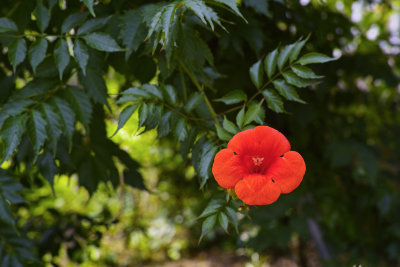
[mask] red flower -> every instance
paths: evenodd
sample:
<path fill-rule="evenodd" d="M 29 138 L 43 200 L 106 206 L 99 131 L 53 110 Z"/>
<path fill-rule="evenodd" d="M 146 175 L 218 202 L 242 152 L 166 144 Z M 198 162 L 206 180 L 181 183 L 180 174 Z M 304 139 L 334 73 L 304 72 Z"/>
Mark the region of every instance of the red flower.
<path fill-rule="evenodd" d="M 284 135 L 278 131 L 268 126 L 259 126 L 254 129 L 245 130 L 235 135 L 228 143 L 228 148 L 220 151 L 216 154 L 213 165 L 212 170 L 215 179 L 220 186 L 227 189 L 234 188 L 238 198 L 248 205 L 265 205 L 270 204 L 276 201 L 281 193 L 289 193 L 299 186 L 305 173 L 306 168 L 305 163 L 300 154 L 294 151 L 290 151 L 290 144 Z"/>

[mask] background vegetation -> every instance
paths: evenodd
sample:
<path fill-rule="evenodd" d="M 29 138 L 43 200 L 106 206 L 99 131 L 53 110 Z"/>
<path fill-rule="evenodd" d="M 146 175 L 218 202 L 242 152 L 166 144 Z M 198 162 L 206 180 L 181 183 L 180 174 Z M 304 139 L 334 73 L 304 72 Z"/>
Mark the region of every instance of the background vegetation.
<path fill-rule="evenodd" d="M 339 265 L 400 266 L 399 170 L 400 124 L 399 105 L 400 1 L 300 0 L 216 0 L 136 1 L 50 0 L 27 1 L 1 0 L 0 14 L 0 266 L 131 266 L 152 265 L 188 258 L 214 258 L 213 264 L 246 264 L 252 266 L 278 262 L 282 258 L 290 259 L 301 266 Z M 300 187 L 269 206 L 247 207 L 218 187 L 210 172 L 214 155 L 236 132 L 257 125 L 269 125 L 284 133 L 292 144 L 292 149 L 301 153 L 307 165 L 307 172 Z"/>

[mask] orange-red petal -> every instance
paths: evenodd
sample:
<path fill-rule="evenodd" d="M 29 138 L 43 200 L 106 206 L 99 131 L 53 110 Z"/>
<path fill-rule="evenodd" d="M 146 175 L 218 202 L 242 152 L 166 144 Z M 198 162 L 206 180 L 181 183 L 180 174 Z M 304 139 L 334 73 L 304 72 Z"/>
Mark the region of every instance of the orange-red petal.
<path fill-rule="evenodd" d="M 274 180 L 277 185 L 279 186 L 282 193 L 289 193 L 299 186 L 302 180 L 305 173 L 306 168 L 305 163 L 301 155 L 297 152 L 293 151 L 289 151 L 281 157 L 277 158 L 271 165 L 267 171 L 266 176 Z"/>
<path fill-rule="evenodd" d="M 234 187 L 239 180 L 243 178 L 247 174 L 244 167 L 243 167 L 239 157 L 235 155 L 233 151 L 229 149 L 223 149 L 217 153 L 214 159 L 213 167 L 212 168 L 212 172 L 217 182 L 221 187 L 229 189 Z"/>
<path fill-rule="evenodd" d="M 258 174 L 252 174 L 247 176 L 236 184 L 235 189 L 236 195 L 245 203 L 249 205 L 265 205 L 270 204 L 276 201 L 279 197 L 281 190 L 277 184 L 273 182 L 264 175 Z"/>

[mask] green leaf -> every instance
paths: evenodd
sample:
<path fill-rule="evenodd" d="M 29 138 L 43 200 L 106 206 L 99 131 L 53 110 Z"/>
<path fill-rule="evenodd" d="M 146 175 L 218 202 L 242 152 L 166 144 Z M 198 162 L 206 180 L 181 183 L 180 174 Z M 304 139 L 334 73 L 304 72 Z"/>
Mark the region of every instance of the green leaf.
<path fill-rule="evenodd" d="M 186 111 L 189 112 L 196 108 L 204 99 L 204 95 L 203 93 L 195 92 L 190 97 L 184 108 L 185 108 Z"/>
<path fill-rule="evenodd" d="M 112 37 L 107 34 L 103 33 L 90 33 L 90 34 L 83 36 L 83 38 L 89 46 L 95 49 L 100 51 L 111 52 L 117 52 L 122 51 L 122 49 Z"/>
<path fill-rule="evenodd" d="M 295 65 L 291 67 L 292 71 L 298 76 L 302 78 L 309 79 L 316 79 L 323 78 L 323 76 L 316 75 L 311 69 L 305 66 L 297 65 Z"/>
<path fill-rule="evenodd" d="M 178 121 L 175 128 L 175 134 L 178 138 L 179 143 L 185 140 L 188 134 L 186 121 L 182 116 Z"/>
<path fill-rule="evenodd" d="M 146 28 L 144 24 L 141 19 L 141 12 L 138 10 L 130 10 L 124 14 L 122 18 L 123 24 L 121 25 L 121 29 L 119 37 L 122 41 L 123 45 L 130 49 L 126 53 L 125 59 L 128 59 L 132 52 L 137 50 L 144 41 L 146 37 Z"/>
<path fill-rule="evenodd" d="M 58 169 L 58 168 L 54 159 L 52 155 L 48 151 L 44 151 L 38 158 L 37 161 L 37 165 L 44 178 L 49 182 L 53 190 L 54 182 L 54 177 L 56 173 L 57 175 Z"/>
<path fill-rule="evenodd" d="M 299 39 L 294 45 L 292 52 L 290 55 L 290 63 L 291 63 L 295 60 L 297 60 L 298 56 L 305 44 L 308 40 L 310 36 L 309 34 L 304 40 Z"/>
<path fill-rule="evenodd" d="M 296 63 L 301 64 L 299 65 L 304 65 L 316 63 L 323 63 L 331 61 L 337 60 L 337 58 L 332 58 L 320 53 L 315 52 L 311 52 L 302 56 Z"/>
<path fill-rule="evenodd" d="M 226 233 L 227 231 L 228 233 L 228 224 L 229 222 L 228 217 L 224 212 L 220 212 L 218 215 L 218 217 L 219 223 Z"/>
<path fill-rule="evenodd" d="M 236 117 L 236 124 L 238 125 L 239 129 L 243 129 L 242 128 L 244 125 L 245 110 L 244 106 L 238 113 Z"/>
<path fill-rule="evenodd" d="M 256 87 L 256 88 L 260 88 L 262 86 L 263 82 L 263 70 L 261 62 L 263 62 L 260 60 L 258 61 L 250 67 L 249 71 L 251 80 Z"/>
<path fill-rule="evenodd" d="M 239 232 L 238 229 L 238 220 L 236 212 L 230 207 L 226 207 L 225 210 L 226 210 L 226 214 L 227 214 L 231 223 L 234 227 L 237 234 Z"/>
<path fill-rule="evenodd" d="M 3 127 L 1 129 L 0 133 L 0 137 L 3 141 L 4 148 L 3 151 L 0 164 L 1 165 L 11 156 L 19 144 L 21 140 L 22 135 L 25 131 L 26 120 L 26 116 L 20 115 L 21 116 L 16 116 L 8 118 L 4 123 Z"/>
<path fill-rule="evenodd" d="M 66 97 L 70 103 L 74 111 L 76 111 L 77 118 L 82 122 L 86 129 L 87 130 L 89 130 L 89 125 L 92 115 L 92 105 L 86 93 L 81 89 L 77 87 L 70 86 L 64 89 L 64 91 L 66 95 Z"/>
<path fill-rule="evenodd" d="M 211 144 L 210 148 L 208 149 L 204 149 L 200 160 L 199 166 L 200 184 L 200 188 L 203 188 L 207 181 L 209 177 L 209 175 L 214 157 L 217 151 L 217 147 Z"/>
<path fill-rule="evenodd" d="M 207 217 L 218 212 L 219 209 L 223 206 L 224 202 L 223 200 L 219 199 L 212 199 L 204 210 L 200 215 L 198 218 L 198 219 L 202 218 Z"/>
<path fill-rule="evenodd" d="M 247 100 L 247 95 L 241 90 L 235 90 L 228 92 L 226 95 L 221 98 L 214 100 L 216 101 L 226 103 L 224 104 L 229 105 L 241 102 Z"/>
<path fill-rule="evenodd" d="M 216 214 L 215 214 L 205 219 L 202 225 L 202 232 L 200 237 L 199 242 L 200 243 L 202 239 L 214 226 L 216 222 L 217 216 Z"/>
<path fill-rule="evenodd" d="M 111 16 L 106 16 L 108 17 L 91 19 L 87 21 L 80 27 L 79 28 L 77 32 L 78 35 L 83 35 L 100 29 L 104 27 L 108 22 L 111 18 Z"/>
<path fill-rule="evenodd" d="M 172 114 L 171 111 L 167 111 L 162 117 L 161 121 L 157 130 L 158 133 L 157 138 L 161 138 L 165 136 L 170 132 L 171 128 L 170 123 L 170 119 Z"/>
<path fill-rule="evenodd" d="M 60 116 L 57 114 L 53 107 L 46 103 L 41 104 L 41 111 L 43 115 L 43 116 L 47 122 L 47 133 L 49 140 L 53 153 L 54 154 L 55 154 L 57 146 L 58 140 L 62 133 L 62 129 Z"/>
<path fill-rule="evenodd" d="M 217 136 L 218 136 L 220 140 L 228 141 L 232 138 L 232 134 L 227 131 L 223 128 L 217 125 L 216 124 Z"/>
<path fill-rule="evenodd" d="M 26 56 L 27 47 L 26 46 L 26 42 L 24 38 L 19 38 L 14 40 L 9 44 L 8 49 L 8 57 L 10 62 L 13 67 L 13 71 L 15 72 L 18 65 L 23 62 Z"/>
<path fill-rule="evenodd" d="M 278 49 L 275 49 L 266 56 L 264 63 L 264 68 L 267 75 L 270 79 L 275 73 L 277 64 L 278 53 Z"/>
<path fill-rule="evenodd" d="M 71 150 L 72 146 L 72 139 L 75 128 L 74 126 L 75 124 L 75 112 L 74 112 L 66 101 L 59 97 L 53 97 L 51 103 L 55 110 L 59 116 L 61 123 L 63 127 L 63 133 L 67 138 L 69 143 L 69 147 Z"/>
<path fill-rule="evenodd" d="M 319 82 L 314 80 L 304 79 L 298 76 L 292 71 L 287 71 L 282 74 L 287 83 L 288 83 L 297 87 L 303 88 L 308 86 L 318 84 Z"/>
<path fill-rule="evenodd" d="M 142 127 L 147 119 L 148 118 L 149 108 L 148 110 L 148 105 L 145 103 L 144 103 L 140 106 L 139 111 L 139 121 L 138 128 Z"/>
<path fill-rule="evenodd" d="M 80 83 L 86 88 L 89 95 L 94 102 L 106 105 L 108 105 L 107 98 L 107 87 L 101 72 L 98 70 L 93 68 L 97 67 L 93 65 L 93 61 L 89 66 L 87 70 L 86 75 L 87 76 L 84 76 L 80 74 L 79 77 Z"/>
<path fill-rule="evenodd" d="M 68 33 L 71 29 L 76 27 L 82 24 L 86 19 L 88 15 L 88 13 L 86 12 L 84 13 L 74 13 L 69 15 L 63 22 L 61 28 L 61 33 L 63 34 Z"/>
<path fill-rule="evenodd" d="M 83 75 L 86 75 L 86 71 L 87 65 L 89 58 L 88 50 L 86 45 L 81 41 L 78 39 L 76 39 L 74 46 L 74 57 L 77 62 L 83 73 Z"/>
<path fill-rule="evenodd" d="M 274 92 L 267 89 L 262 92 L 266 100 L 267 106 L 272 110 L 277 113 L 283 113 L 284 111 L 283 102 L 279 95 Z"/>
<path fill-rule="evenodd" d="M 304 101 L 300 99 L 294 87 L 288 84 L 283 80 L 279 79 L 281 80 L 275 80 L 273 83 L 275 88 L 279 93 L 282 96 L 286 99 L 291 101 L 295 101 L 301 103 L 305 103 Z"/>
<path fill-rule="evenodd" d="M 192 127 L 189 132 L 187 138 L 181 143 L 180 148 L 180 153 L 182 157 L 184 162 L 186 162 L 191 148 L 192 148 L 194 143 L 196 140 L 198 133 L 197 129 Z M 159 124 L 162 125 L 163 127 L 163 124 Z"/>
<path fill-rule="evenodd" d="M 252 122 L 257 116 L 262 105 L 262 101 L 261 101 L 256 105 L 249 105 L 248 111 L 246 112 L 244 116 L 244 120 L 243 125 L 246 125 Z"/>
<path fill-rule="evenodd" d="M 175 106 L 177 103 L 177 95 L 175 90 L 173 86 L 169 85 L 167 85 L 163 87 L 165 94 L 165 98 L 168 104 Z"/>
<path fill-rule="evenodd" d="M 50 19 L 50 11 L 43 5 L 42 1 L 38 1 L 38 3 L 33 13 L 36 18 L 37 25 L 41 32 L 44 32 L 47 27 L 48 27 Z"/>
<path fill-rule="evenodd" d="M 35 103 L 31 100 L 27 99 L 16 99 L 5 103 L 0 111 L 0 130 L 5 120 L 11 116 L 14 116 L 19 114 L 25 110 L 26 108 Z"/>
<path fill-rule="evenodd" d="M 2 195 L 0 195 L 0 221 L 8 225 L 14 225 L 15 223 L 14 217 L 12 215 L 11 210 L 9 205 Z"/>
<path fill-rule="evenodd" d="M 175 19 L 175 14 L 178 7 L 178 2 L 174 2 L 165 6 L 162 18 L 162 27 L 164 35 L 165 41 L 164 47 L 165 46 L 169 46 L 169 45 L 171 41 L 171 29 Z"/>
<path fill-rule="evenodd" d="M 159 88 L 153 85 L 149 84 L 143 84 L 141 88 L 143 89 L 151 95 L 161 100 L 163 99 L 163 97 L 162 93 Z"/>
<path fill-rule="evenodd" d="M 91 14 L 91 15 L 95 17 L 96 16 L 94 12 L 93 6 L 94 2 L 94 0 L 81 0 L 81 2 L 83 2 L 86 6 Z"/>
<path fill-rule="evenodd" d="M 220 3 L 229 7 L 235 14 L 239 16 L 244 20 L 247 22 L 247 21 L 244 17 L 239 10 L 237 6 L 237 1 L 235 0 L 211 0 L 214 2 Z"/>
<path fill-rule="evenodd" d="M 280 71 L 288 60 L 291 54 L 292 53 L 295 46 L 295 44 L 289 44 L 291 45 L 287 45 L 282 48 L 277 58 L 277 64 Z"/>
<path fill-rule="evenodd" d="M 128 106 L 121 112 L 121 113 L 119 117 L 118 126 L 116 130 L 111 137 L 113 137 L 126 123 L 130 118 L 134 112 L 138 107 L 138 104 L 133 104 Z"/>
<path fill-rule="evenodd" d="M 54 51 L 54 58 L 59 74 L 59 78 L 62 79 L 63 75 L 63 73 L 65 69 L 69 63 L 70 59 L 69 51 L 68 50 L 68 46 L 67 42 L 63 39 L 59 39 L 56 44 Z"/>
<path fill-rule="evenodd" d="M 193 11 L 201 20 L 204 24 L 209 24 L 212 30 L 213 32 L 214 30 L 214 22 L 218 25 L 225 29 L 222 25 L 217 14 L 202 1 L 190 0 L 182 0 L 183 4 L 189 9 Z"/>
<path fill-rule="evenodd" d="M 244 5 L 252 8 L 256 13 L 261 14 L 267 17 L 271 18 L 271 14 L 269 11 L 269 0 L 245 0 L 247 1 L 243 1 L 243 3 Z"/>
<path fill-rule="evenodd" d="M 44 38 L 39 38 L 30 46 L 28 54 L 29 54 L 29 60 L 31 65 L 34 72 L 36 72 L 36 68 L 44 59 L 46 55 L 48 44 L 47 40 Z"/>
<path fill-rule="evenodd" d="M 235 134 L 239 132 L 239 130 L 235 124 L 227 119 L 228 118 L 224 117 L 223 124 L 223 128 L 228 132 L 232 134 Z"/>
<path fill-rule="evenodd" d="M 32 110 L 29 115 L 28 124 L 27 122 L 28 131 L 28 135 L 33 145 L 33 148 L 36 156 L 39 152 L 44 143 L 47 138 L 46 127 L 47 123 L 46 122 L 42 116 L 41 113 L 36 110 Z"/>
<path fill-rule="evenodd" d="M 7 18 L 3 17 L 1 17 L 0 20 L 0 33 L 7 32 L 17 32 L 18 30 L 18 28 L 16 24 L 11 20 Z"/>

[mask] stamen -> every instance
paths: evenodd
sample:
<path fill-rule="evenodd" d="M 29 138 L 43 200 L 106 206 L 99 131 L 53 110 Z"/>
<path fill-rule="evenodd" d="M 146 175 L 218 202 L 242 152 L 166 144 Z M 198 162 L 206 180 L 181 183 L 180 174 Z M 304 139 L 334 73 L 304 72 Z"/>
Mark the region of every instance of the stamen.
<path fill-rule="evenodd" d="M 260 166 L 262 163 L 264 159 L 263 157 L 253 157 L 252 159 L 255 166 Z"/>

